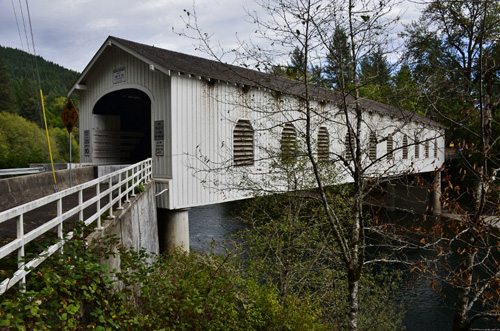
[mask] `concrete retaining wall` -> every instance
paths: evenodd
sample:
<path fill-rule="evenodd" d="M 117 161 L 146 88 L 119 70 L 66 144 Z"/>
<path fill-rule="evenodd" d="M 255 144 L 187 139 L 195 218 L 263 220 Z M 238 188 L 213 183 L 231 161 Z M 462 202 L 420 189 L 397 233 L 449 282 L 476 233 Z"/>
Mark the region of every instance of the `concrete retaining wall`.
<path fill-rule="evenodd" d="M 123 205 L 125 209 L 115 212 L 115 219 L 109 219 L 104 222 L 102 231 L 96 231 L 89 235 L 88 240 L 97 239 L 104 235 L 114 235 L 118 237 L 121 245 L 136 251 L 143 249 L 152 254 L 159 254 L 159 241 L 158 236 L 157 213 L 154 192 L 154 185 L 152 182 L 144 186 L 146 191 L 139 194 L 128 203 Z M 120 259 L 118 256 L 104 262 L 119 271 Z"/>
<path fill-rule="evenodd" d="M 44 172 L 44 173 L 0 179 L 0 211 L 6 210 L 15 206 L 35 200 L 55 192 L 52 172 Z M 72 184 L 77 185 L 95 179 L 94 167 L 90 166 L 72 169 Z M 69 187 L 69 170 L 59 170 L 55 172 L 58 191 L 64 190 Z"/>

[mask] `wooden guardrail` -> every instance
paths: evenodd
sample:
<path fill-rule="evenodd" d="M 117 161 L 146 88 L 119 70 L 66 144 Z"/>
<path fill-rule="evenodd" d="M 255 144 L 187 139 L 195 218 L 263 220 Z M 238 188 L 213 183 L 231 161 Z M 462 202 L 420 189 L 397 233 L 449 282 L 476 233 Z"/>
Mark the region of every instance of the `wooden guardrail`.
<path fill-rule="evenodd" d="M 97 222 L 96 229 L 101 229 L 101 216 L 109 211 L 109 215 L 113 218 L 113 207 L 122 208 L 122 199 L 128 202 L 130 196 L 134 196 L 135 187 L 152 179 L 152 159 L 148 159 L 96 179 L 13 208 L 0 213 L 0 226 L 8 221 L 16 220 L 17 234 L 16 238 L 0 247 L 0 261 L 17 252 L 18 269 L 0 283 L 0 295 L 13 286 L 18 283 L 24 284 L 26 275 L 34 268 L 41 264 L 46 258 L 62 248 L 66 241 L 70 240 L 74 235 L 72 231 L 64 232 L 63 226 L 65 221 L 76 216 L 87 225 Z M 24 217 L 27 213 L 44 206 L 55 203 L 57 207 L 57 215 L 38 227 L 25 234 L 24 228 Z M 25 246 L 34 240 L 50 231 L 57 226 L 57 236 L 59 240 L 55 243 L 45 248 L 43 252 L 28 261 L 25 257 Z M 75 194 L 78 194 L 78 205 L 64 212 L 63 211 L 63 199 Z M 95 188 L 95 195 L 87 200 L 83 199 L 83 190 Z M 96 212 L 84 219 L 84 209 L 96 204 Z M 107 199 L 107 204 L 101 205 L 101 199 Z M 108 187 L 101 191 L 101 185 Z"/>

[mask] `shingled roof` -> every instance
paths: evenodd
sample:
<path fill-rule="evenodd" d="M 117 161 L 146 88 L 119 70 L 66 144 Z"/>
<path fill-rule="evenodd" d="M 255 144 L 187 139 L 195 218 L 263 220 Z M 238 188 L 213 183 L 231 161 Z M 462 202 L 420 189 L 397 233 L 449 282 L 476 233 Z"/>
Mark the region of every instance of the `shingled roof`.
<path fill-rule="evenodd" d="M 241 86 L 257 88 L 263 88 L 304 98 L 306 87 L 303 83 L 280 76 L 262 72 L 190 55 L 160 48 L 110 36 L 77 80 L 68 94 L 70 94 L 81 84 L 97 59 L 108 46 L 115 46 L 151 64 L 165 72 L 190 75 L 211 81 L 219 81 L 237 84 Z M 360 99 L 359 103 L 364 110 L 397 117 L 419 121 L 435 126 L 442 127 L 439 123 L 417 114 L 375 101 L 366 99 Z M 311 85 L 307 85 L 309 97 L 318 101 L 340 103 L 342 99 L 339 92 Z M 352 96 L 348 96 L 347 102 L 353 104 L 355 100 Z"/>
<path fill-rule="evenodd" d="M 234 83 L 242 86 L 264 88 L 288 94 L 297 95 L 304 95 L 304 85 L 299 82 L 280 76 L 249 69 L 182 53 L 167 50 L 134 42 L 114 37 L 109 37 L 113 40 L 119 43 L 129 49 L 134 51 L 148 59 L 172 72 L 177 72 L 203 78 L 209 80 L 221 81 L 225 82 Z M 319 89 L 310 85 L 314 90 L 314 98 L 322 100 L 326 100 L 332 98 L 332 91 L 325 89 Z"/>

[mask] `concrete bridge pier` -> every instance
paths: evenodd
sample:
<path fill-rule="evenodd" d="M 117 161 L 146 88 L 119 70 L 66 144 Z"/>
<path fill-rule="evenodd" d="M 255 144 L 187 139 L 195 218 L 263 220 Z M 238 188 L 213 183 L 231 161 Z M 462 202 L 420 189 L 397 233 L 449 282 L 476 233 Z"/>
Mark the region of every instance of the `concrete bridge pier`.
<path fill-rule="evenodd" d="M 437 216 L 441 215 L 442 209 L 440 198 L 441 198 L 441 171 L 423 173 L 418 175 L 407 175 L 398 177 L 388 178 L 386 182 L 386 186 L 385 207 L 388 212 L 393 212 L 399 209 L 423 214 L 428 213 Z"/>
<path fill-rule="evenodd" d="M 442 214 L 441 213 L 441 203 L 440 199 L 441 195 L 441 171 L 437 171 L 434 175 L 430 199 L 432 214 L 437 216 Z"/>
<path fill-rule="evenodd" d="M 189 209 L 183 209 L 173 210 L 158 208 L 158 223 L 160 238 L 160 252 L 165 252 L 170 255 L 175 249 L 179 247 L 188 252 L 190 244 L 189 239 Z"/>

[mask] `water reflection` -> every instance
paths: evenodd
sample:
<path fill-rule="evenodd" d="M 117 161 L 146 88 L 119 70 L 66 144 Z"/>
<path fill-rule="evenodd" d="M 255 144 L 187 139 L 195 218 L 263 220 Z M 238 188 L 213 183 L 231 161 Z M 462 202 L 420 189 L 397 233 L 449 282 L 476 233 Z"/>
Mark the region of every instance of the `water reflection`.
<path fill-rule="evenodd" d="M 439 293 L 431 289 L 428 282 L 420 278 L 419 280 L 412 282 L 405 288 L 401 290 L 401 295 L 400 299 L 407 311 L 403 323 L 408 331 L 418 331 L 451 330 L 451 323 L 453 316 L 453 308 L 448 306 Z"/>
<path fill-rule="evenodd" d="M 245 224 L 238 219 L 236 215 L 238 203 L 232 202 L 205 206 L 193 208 L 189 210 L 190 244 L 191 248 L 198 251 L 206 251 L 211 248 L 212 242 L 217 243 L 222 243 L 225 237 L 229 236 L 245 228 Z"/>

